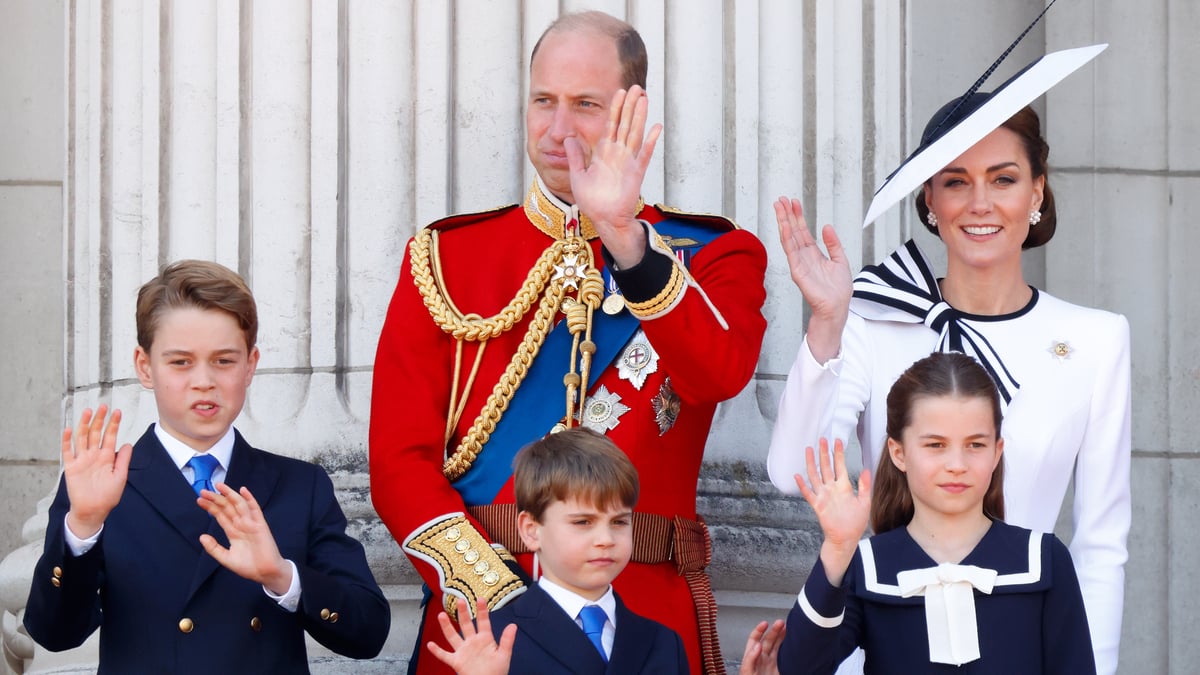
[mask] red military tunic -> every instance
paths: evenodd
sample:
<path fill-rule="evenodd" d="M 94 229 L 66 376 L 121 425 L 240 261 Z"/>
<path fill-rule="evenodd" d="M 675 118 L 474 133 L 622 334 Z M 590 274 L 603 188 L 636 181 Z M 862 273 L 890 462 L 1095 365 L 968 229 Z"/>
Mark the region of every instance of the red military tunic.
<path fill-rule="evenodd" d="M 415 279 L 411 248 L 405 258 L 380 339 L 375 364 L 370 433 L 371 494 L 375 508 L 433 592 L 418 648 L 420 673 L 445 672 L 445 668 L 422 647 L 429 639 L 444 643 L 435 619 L 446 590 L 473 600 L 472 593 L 486 596 L 494 609 L 517 595 L 519 582 L 486 548 L 493 539 L 472 516 L 454 519 L 468 507 L 456 487 L 443 473 L 443 464 L 475 421 L 527 333 L 533 308 L 508 330 L 486 341 L 472 380 L 480 342 L 459 342 L 435 322 Z M 693 254 L 688 270 L 659 244 L 636 269 L 613 273 L 658 358 L 657 368 L 639 389 L 612 364 L 594 363 L 593 371 L 602 370 L 589 395 L 605 388 L 629 409 L 607 423 L 607 435 L 628 454 L 639 473 L 641 493 L 636 512 L 696 519 L 696 483 L 716 404 L 739 393 L 754 373 L 766 324 L 762 316 L 766 252 L 756 237 L 719 218 L 679 215 L 646 206 L 638 217 L 652 225 L 668 217 L 683 218 L 725 231 Z M 491 318 L 511 302 L 544 251 L 560 237 L 576 210 L 556 199 L 535 180 L 524 205 L 444 220 L 429 226 L 438 233 L 429 266 L 416 266 L 427 296 L 434 287 L 460 314 Z M 614 586 L 632 611 L 670 626 L 683 637 L 693 672 L 700 672 L 702 661 L 692 592 L 672 561 L 648 564 L 632 561 L 616 579 Z M 680 403 L 677 421 L 662 433 L 652 400 L 661 395 L 668 377 Z M 459 559 L 472 543 L 492 564 L 486 577 L 471 573 L 472 558 Z M 595 267 L 604 267 L 599 241 L 584 215 L 582 234 L 588 237 Z M 452 393 L 461 397 L 466 390 L 466 402 L 447 442 Z M 543 396 L 565 413 L 565 388 L 561 382 Z M 514 502 L 510 469 L 493 503 Z M 668 282 L 662 274 L 637 274 L 638 269 L 663 271 L 663 259 L 670 260 Z M 532 570 L 532 555 L 519 553 L 517 560 L 527 573 Z M 572 365 L 564 359 L 560 370 L 565 375 Z M 525 444 L 550 430 L 540 428 Z"/>

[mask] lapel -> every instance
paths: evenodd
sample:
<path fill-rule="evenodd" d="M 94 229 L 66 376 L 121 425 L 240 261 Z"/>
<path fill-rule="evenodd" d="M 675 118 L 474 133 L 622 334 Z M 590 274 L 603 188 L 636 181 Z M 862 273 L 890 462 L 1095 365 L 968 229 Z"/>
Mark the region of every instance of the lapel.
<path fill-rule="evenodd" d="M 196 565 L 189 589 L 189 599 L 218 568 L 220 564 L 205 552 L 199 542 L 200 534 L 209 533 L 223 546 L 228 546 L 228 539 L 216 521 L 197 505 L 195 494 L 155 435 L 152 427 L 137 441 L 131 461 L 128 482 L 179 534 L 195 552 Z M 232 488 L 248 487 L 265 512 L 279 477 L 277 469 L 263 459 L 264 453 L 250 446 L 235 429 L 235 443 L 224 482 Z"/>
<path fill-rule="evenodd" d="M 641 672 L 645 666 L 653 644 L 655 632 L 645 619 L 628 610 L 621 599 L 614 593 L 616 601 L 616 629 L 612 651 L 608 665 L 607 673 L 632 673 Z"/>
<path fill-rule="evenodd" d="M 548 655 L 564 666 L 566 671 L 584 675 L 602 675 L 605 671 L 605 665 L 600 655 L 579 626 L 537 584 L 532 584 L 528 589 L 515 603 L 514 611 L 520 631 L 524 633 Z"/>
<path fill-rule="evenodd" d="M 235 490 L 247 487 L 265 514 L 279 476 L 277 468 L 265 460 L 265 453 L 250 446 L 235 428 L 235 440 L 229 466 L 224 483 Z M 220 566 L 216 559 L 204 552 L 199 558 L 189 591 L 189 598 L 196 593 L 205 582 Z M 217 522 L 197 507 L 207 520 L 206 532 L 211 535 L 223 546 L 228 547 L 229 543 L 227 536 Z"/>
<path fill-rule="evenodd" d="M 152 424 L 135 445 L 128 476 L 128 485 L 142 495 L 152 509 L 157 511 L 199 555 L 204 555 L 198 540 L 200 535 L 208 530 L 211 519 L 196 503 L 196 495 L 155 435 Z"/>

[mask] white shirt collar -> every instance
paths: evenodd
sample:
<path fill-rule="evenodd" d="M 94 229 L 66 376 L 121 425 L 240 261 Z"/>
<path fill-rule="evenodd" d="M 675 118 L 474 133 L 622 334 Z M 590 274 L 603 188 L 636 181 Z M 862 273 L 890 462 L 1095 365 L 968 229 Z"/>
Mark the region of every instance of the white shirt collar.
<path fill-rule="evenodd" d="M 615 629 L 616 619 L 615 610 L 617 605 L 611 584 L 602 597 L 593 602 L 555 583 L 543 575 L 538 582 L 539 586 L 573 619 L 577 619 L 579 612 L 585 605 L 594 604 L 600 607 L 606 614 L 610 623 Z"/>
<path fill-rule="evenodd" d="M 199 453 L 164 430 L 160 423 L 155 423 L 154 430 L 156 436 L 178 469 L 182 471 L 186 464 L 195 456 L 202 454 L 208 454 L 217 459 L 222 469 L 227 473 L 231 459 L 235 436 L 234 428 L 230 426 L 225 435 L 210 448 L 207 453 Z"/>

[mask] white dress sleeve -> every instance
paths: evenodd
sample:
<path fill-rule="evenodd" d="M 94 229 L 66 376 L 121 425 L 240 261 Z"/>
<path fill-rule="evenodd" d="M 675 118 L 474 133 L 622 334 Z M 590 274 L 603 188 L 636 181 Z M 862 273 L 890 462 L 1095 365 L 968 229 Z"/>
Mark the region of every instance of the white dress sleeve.
<path fill-rule="evenodd" d="M 838 356 L 823 364 L 817 364 L 805 338 L 787 378 L 769 448 L 767 464 L 768 474 L 773 484 L 785 494 L 800 495 L 793 478 L 795 474 L 805 475 L 805 447 L 816 447 L 821 437 L 846 440 L 858 425 L 859 416 L 869 402 L 871 389 L 866 344 L 866 321 L 850 312 L 843 332 L 841 349 Z"/>
<path fill-rule="evenodd" d="M 1124 568 L 1128 555 L 1126 543 L 1131 521 L 1130 482 L 1131 448 L 1131 380 L 1129 326 L 1124 316 L 1114 315 L 1111 329 L 1103 333 L 1112 337 L 1106 348 L 1110 356 L 1097 375 L 1091 401 L 1088 423 L 1076 463 L 1073 514 L 1073 537 L 1069 548 L 1079 578 L 1096 658 L 1097 672 L 1102 675 L 1116 673 L 1123 610 Z"/>

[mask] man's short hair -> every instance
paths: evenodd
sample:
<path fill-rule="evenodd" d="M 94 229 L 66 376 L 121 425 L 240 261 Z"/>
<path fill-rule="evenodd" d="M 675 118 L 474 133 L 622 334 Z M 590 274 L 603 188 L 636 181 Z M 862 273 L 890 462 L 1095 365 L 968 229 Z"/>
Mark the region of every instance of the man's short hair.
<path fill-rule="evenodd" d="M 646 89 L 648 62 L 645 44 L 636 30 L 626 22 L 599 11 L 586 11 L 562 15 L 550 24 L 539 38 L 533 49 L 530 61 L 531 66 L 545 37 L 554 32 L 568 32 L 573 31 L 598 33 L 610 37 L 615 43 L 622 72 L 622 84 L 627 89 L 636 84 Z"/>
<path fill-rule="evenodd" d="M 156 277 L 145 283 L 138 291 L 136 310 L 137 340 L 142 349 L 149 352 L 163 314 L 173 309 L 192 308 L 225 312 L 236 320 L 245 337 L 248 353 L 256 344 L 258 322 L 255 300 L 247 284 L 240 275 L 217 263 L 198 260 L 182 260 L 164 266 Z"/>
<path fill-rule="evenodd" d="M 583 427 L 577 427 L 556 433 L 552 433 L 522 449 L 514 459 L 514 491 L 518 510 L 527 512 L 539 523 L 551 502 L 573 499 L 602 508 L 618 505 L 633 509 L 640 491 L 637 470 L 624 452 L 605 436 Z"/>

